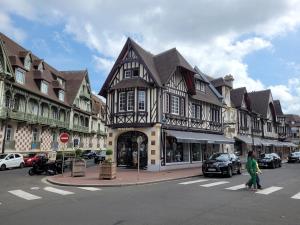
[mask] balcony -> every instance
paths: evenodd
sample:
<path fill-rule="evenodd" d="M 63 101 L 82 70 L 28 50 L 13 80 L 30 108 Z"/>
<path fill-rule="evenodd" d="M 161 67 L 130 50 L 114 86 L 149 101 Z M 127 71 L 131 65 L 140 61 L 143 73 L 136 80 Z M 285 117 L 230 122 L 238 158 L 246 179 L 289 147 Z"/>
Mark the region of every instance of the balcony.
<path fill-rule="evenodd" d="M 38 116 L 33 114 L 25 114 L 25 118 L 27 122 L 32 123 L 37 123 L 38 121 Z"/>
<path fill-rule="evenodd" d="M 9 118 L 19 120 L 23 120 L 24 122 L 25 118 L 25 112 L 15 111 L 9 111 L 8 116 Z"/>
<path fill-rule="evenodd" d="M 97 134 L 99 134 L 101 136 L 107 136 L 107 135 L 103 130 L 99 129 L 97 130 Z"/>
<path fill-rule="evenodd" d="M 7 109 L 3 108 L 1 108 L 0 111 L 0 118 L 5 119 L 6 119 L 7 115 Z"/>
<path fill-rule="evenodd" d="M 74 125 L 73 128 L 74 131 L 83 132 L 84 133 L 88 133 L 89 131 L 89 127 L 87 127 L 79 125 Z"/>
<path fill-rule="evenodd" d="M 80 95 L 80 97 L 87 99 L 90 99 L 91 98 L 89 93 L 85 92 L 81 92 Z"/>
<path fill-rule="evenodd" d="M 31 148 L 32 150 L 39 149 L 40 149 L 41 142 L 31 142 Z"/>
<path fill-rule="evenodd" d="M 5 147 L 6 151 L 7 149 L 11 150 L 15 150 L 15 141 L 5 141 Z"/>

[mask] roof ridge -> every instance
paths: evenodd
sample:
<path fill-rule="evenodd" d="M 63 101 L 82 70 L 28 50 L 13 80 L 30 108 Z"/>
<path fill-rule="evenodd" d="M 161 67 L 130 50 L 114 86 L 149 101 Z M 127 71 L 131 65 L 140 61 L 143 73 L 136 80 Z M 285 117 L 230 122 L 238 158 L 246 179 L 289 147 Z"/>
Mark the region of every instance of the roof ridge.
<path fill-rule="evenodd" d="M 173 48 L 166 50 L 155 55 L 153 56 L 155 57 L 165 54 L 168 52 L 170 52 L 176 50 L 177 54 L 178 52 L 178 51 L 176 47 L 173 47 Z"/>

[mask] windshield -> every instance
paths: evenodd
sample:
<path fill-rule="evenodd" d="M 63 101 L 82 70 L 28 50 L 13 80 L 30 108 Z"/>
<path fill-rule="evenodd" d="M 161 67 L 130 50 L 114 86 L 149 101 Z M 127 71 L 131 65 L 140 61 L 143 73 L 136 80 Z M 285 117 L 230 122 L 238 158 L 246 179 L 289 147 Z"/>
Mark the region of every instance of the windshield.
<path fill-rule="evenodd" d="M 8 154 L 1 154 L 0 157 L 0 159 L 4 159 L 7 155 Z"/>
<path fill-rule="evenodd" d="M 262 158 L 271 159 L 272 158 L 272 154 L 266 154 L 262 155 Z"/>
<path fill-rule="evenodd" d="M 229 158 L 227 154 L 223 154 L 217 153 L 218 154 L 214 154 L 208 158 L 211 160 L 224 161 L 227 161 Z"/>

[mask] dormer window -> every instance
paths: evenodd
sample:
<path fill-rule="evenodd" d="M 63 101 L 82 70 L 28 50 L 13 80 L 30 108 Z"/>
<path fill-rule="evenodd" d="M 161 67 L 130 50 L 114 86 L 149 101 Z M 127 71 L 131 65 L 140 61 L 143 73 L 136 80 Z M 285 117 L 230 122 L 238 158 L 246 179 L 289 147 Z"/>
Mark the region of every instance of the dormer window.
<path fill-rule="evenodd" d="M 132 71 L 130 70 L 125 70 L 124 73 L 124 78 L 131 78 L 132 74 Z"/>
<path fill-rule="evenodd" d="M 40 63 L 38 66 L 38 70 L 41 72 L 43 72 L 44 67 L 43 69 L 43 63 Z"/>
<path fill-rule="evenodd" d="M 41 84 L 41 92 L 45 94 L 48 94 L 48 83 L 44 81 L 42 81 Z"/>
<path fill-rule="evenodd" d="M 24 62 L 24 66 L 26 70 L 30 70 L 31 66 L 31 59 L 29 55 L 29 54 L 25 57 Z"/>
<path fill-rule="evenodd" d="M 62 87 L 65 87 L 65 83 L 64 80 L 60 79 L 62 78 L 57 77 L 57 80 Z"/>
<path fill-rule="evenodd" d="M 200 81 L 201 80 L 196 80 L 196 90 L 203 92 L 205 92 L 205 83 Z"/>
<path fill-rule="evenodd" d="M 60 90 L 58 94 L 59 99 L 60 101 L 64 101 L 64 96 L 65 94 L 63 90 Z"/>
<path fill-rule="evenodd" d="M 21 84 L 25 84 L 25 71 L 22 70 L 18 68 L 18 69 L 15 70 L 16 80 L 17 83 Z"/>

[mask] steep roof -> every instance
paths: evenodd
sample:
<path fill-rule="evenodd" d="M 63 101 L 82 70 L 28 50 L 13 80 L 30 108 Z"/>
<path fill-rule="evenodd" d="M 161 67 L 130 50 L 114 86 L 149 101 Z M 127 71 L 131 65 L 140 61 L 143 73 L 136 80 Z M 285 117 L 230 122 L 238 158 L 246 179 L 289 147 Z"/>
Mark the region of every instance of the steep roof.
<path fill-rule="evenodd" d="M 266 119 L 269 105 L 269 99 L 271 94 L 271 90 L 267 89 L 268 90 L 257 91 L 248 93 L 248 95 L 250 99 L 253 111 L 254 111 L 260 114 L 264 117 L 265 117 Z"/>
<path fill-rule="evenodd" d="M 274 100 L 273 103 L 275 108 L 276 114 L 276 115 L 281 116 L 285 115 L 283 114 L 281 105 L 280 100 Z"/>
<path fill-rule="evenodd" d="M 81 84 L 82 78 L 88 73 L 85 71 L 66 71 L 60 72 L 50 65 L 11 39 L 0 32 L 0 38 L 4 44 L 4 45 L 12 66 L 19 67 L 23 68 L 26 72 L 25 77 L 25 84 L 23 85 L 16 82 L 15 81 L 14 85 L 20 88 L 28 91 L 35 94 L 51 100 L 63 105 L 69 106 L 73 103 L 74 99 L 74 93 L 77 92 Z M 57 94 L 55 90 L 56 76 L 66 81 L 64 91 L 65 89 L 65 97 L 64 101 L 60 101 Z M 28 54 L 30 54 L 32 61 L 32 65 L 30 70 L 26 71 L 24 67 L 24 62 L 21 60 Z M 39 84 L 40 80 L 44 80 L 48 82 L 48 94 L 43 94 L 40 90 Z M 34 67 L 39 66 L 37 65 L 43 61 L 44 69 L 42 72 L 35 69 Z"/>
<path fill-rule="evenodd" d="M 106 96 L 106 92 L 110 81 L 113 77 L 115 71 L 121 63 L 123 58 L 127 51 L 132 47 L 133 49 L 149 71 L 156 84 L 159 86 L 161 86 L 167 82 L 172 74 L 173 74 L 178 67 L 190 72 L 192 74 L 196 73 L 194 70 L 184 58 L 177 50 L 176 48 L 171 49 L 161 53 L 157 55 L 153 55 L 153 54 L 145 50 L 134 41 L 130 38 L 128 38 L 122 50 L 113 67 L 108 76 L 99 93 L 99 95 Z M 185 79 L 188 80 L 193 79 L 189 76 L 185 76 Z"/>
<path fill-rule="evenodd" d="M 93 94 L 92 95 L 92 111 L 94 114 L 103 113 L 102 110 L 103 112 L 103 107 L 105 104 L 100 98 Z"/>
<path fill-rule="evenodd" d="M 241 88 L 232 89 L 230 93 L 231 102 L 233 103 L 234 107 L 239 108 L 241 107 L 245 94 L 246 92 L 247 94 L 247 91 L 245 87 L 241 87 Z"/>

